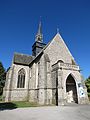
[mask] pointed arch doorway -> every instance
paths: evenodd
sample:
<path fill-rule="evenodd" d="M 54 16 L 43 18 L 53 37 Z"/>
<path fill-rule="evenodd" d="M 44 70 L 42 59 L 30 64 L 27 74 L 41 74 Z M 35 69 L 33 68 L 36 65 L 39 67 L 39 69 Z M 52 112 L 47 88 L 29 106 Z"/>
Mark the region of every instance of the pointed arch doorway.
<path fill-rule="evenodd" d="M 78 99 L 77 92 L 76 83 L 72 75 L 71 74 L 67 77 L 66 82 L 66 87 L 67 99 L 67 103 L 78 103 Z"/>

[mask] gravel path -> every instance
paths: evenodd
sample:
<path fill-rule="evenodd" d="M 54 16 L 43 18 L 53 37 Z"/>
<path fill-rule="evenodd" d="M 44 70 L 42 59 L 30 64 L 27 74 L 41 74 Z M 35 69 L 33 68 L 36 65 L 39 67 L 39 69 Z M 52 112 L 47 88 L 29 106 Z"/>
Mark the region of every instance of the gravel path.
<path fill-rule="evenodd" d="M 57 106 L 47 107 L 41 107 L 25 108 L 19 108 L 11 110 L 0 110 L 0 120 L 90 120 L 90 105 L 77 105 L 75 106 L 61 106 L 55 107 Z"/>

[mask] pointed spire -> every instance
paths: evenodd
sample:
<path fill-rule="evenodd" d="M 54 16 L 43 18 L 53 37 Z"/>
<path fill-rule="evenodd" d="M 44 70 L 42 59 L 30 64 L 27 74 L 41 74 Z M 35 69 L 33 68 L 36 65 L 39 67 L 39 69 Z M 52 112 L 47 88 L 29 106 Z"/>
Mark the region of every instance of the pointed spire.
<path fill-rule="evenodd" d="M 38 30 L 36 37 L 36 41 L 42 42 L 43 41 L 42 28 L 41 21 L 40 19 Z"/>
<path fill-rule="evenodd" d="M 42 34 L 41 24 L 41 20 L 39 23 L 38 33 L 39 35 Z"/>

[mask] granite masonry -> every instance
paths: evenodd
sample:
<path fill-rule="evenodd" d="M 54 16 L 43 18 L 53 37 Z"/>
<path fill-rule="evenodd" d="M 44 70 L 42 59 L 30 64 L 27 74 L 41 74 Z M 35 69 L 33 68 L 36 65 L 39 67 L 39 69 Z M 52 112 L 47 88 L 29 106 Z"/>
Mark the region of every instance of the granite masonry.
<path fill-rule="evenodd" d="M 28 101 L 37 103 L 43 105 L 51 104 L 60 105 L 72 104 L 73 103 L 80 104 L 84 104 L 88 103 L 88 99 L 86 86 L 85 86 L 83 78 L 80 72 L 80 68 L 79 68 L 70 52 L 60 34 L 58 32 L 55 36 L 47 45 L 43 42 L 43 37 L 41 27 L 41 23 L 40 21 L 38 31 L 36 37 L 35 42 L 32 47 L 32 55 L 30 56 L 22 54 L 16 53 L 15 52 L 11 66 L 7 72 L 7 75 L 6 82 L 3 95 L 4 99 L 6 102 L 11 101 Z"/>

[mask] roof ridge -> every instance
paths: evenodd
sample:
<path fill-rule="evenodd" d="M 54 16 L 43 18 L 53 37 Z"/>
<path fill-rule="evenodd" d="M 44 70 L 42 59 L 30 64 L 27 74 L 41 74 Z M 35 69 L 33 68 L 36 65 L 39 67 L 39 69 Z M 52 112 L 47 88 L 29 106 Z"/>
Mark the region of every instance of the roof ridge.
<path fill-rule="evenodd" d="M 45 45 L 45 46 L 37 55 L 30 63 L 30 64 L 42 53 L 49 45 L 53 40 L 54 38 L 55 40 L 55 38 L 58 34 L 60 38 L 62 38 L 60 34 L 61 33 L 56 33 L 56 35 L 48 42 L 49 43 Z"/>
<path fill-rule="evenodd" d="M 14 55 L 23 55 L 28 57 L 32 57 L 34 56 L 26 54 L 15 52 L 14 51 Z"/>

